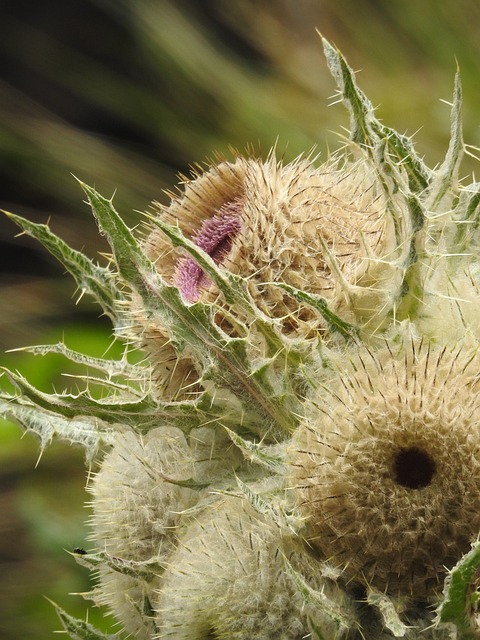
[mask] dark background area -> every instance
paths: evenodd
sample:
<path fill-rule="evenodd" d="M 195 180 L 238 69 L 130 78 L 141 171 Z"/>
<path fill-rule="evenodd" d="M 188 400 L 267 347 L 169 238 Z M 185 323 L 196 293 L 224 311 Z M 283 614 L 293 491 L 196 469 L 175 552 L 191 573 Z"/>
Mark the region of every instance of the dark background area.
<path fill-rule="evenodd" d="M 322 157 L 341 144 L 337 135 L 349 122 L 342 106 L 328 107 L 335 92 L 315 28 L 336 44 L 359 73 L 358 80 L 385 122 L 403 132 L 416 135 L 417 147 L 432 167 L 441 160 L 448 143 L 449 108 L 439 99 L 450 100 L 457 59 L 461 70 L 465 97 L 465 138 L 471 145 L 480 145 L 479 113 L 480 7 L 476 0 L 389 0 L 343 0 L 339 2 L 306 0 L 171 1 L 161 0 L 0 0 L 0 207 L 41 223 L 49 221 L 53 231 L 94 258 L 106 249 L 72 174 L 109 196 L 115 192 L 116 207 L 133 228 L 152 200 L 169 201 L 163 190 L 174 186 L 177 174 L 220 153 L 230 156 L 230 146 L 243 151 L 249 145 L 265 156 L 274 144 L 287 161 L 317 145 Z M 21 441 L 19 428 L 6 424 L 0 427 L 0 640 L 47 640 L 59 626 L 45 594 L 79 617 L 85 615 L 87 603 L 67 593 L 89 590 L 88 576 L 63 549 L 86 546 L 85 473 L 82 453 L 58 444 L 46 450 L 35 469 L 39 453 L 37 442 L 28 436 Z M 0 220 L 0 351 L 30 344 L 56 342 L 64 337 L 69 346 L 100 356 L 110 344 L 109 326 L 93 303 L 83 299 L 77 306 L 74 285 L 42 249 L 25 236 L 15 238 L 16 227 L 3 216 Z M 63 385 L 60 360 L 5 353 L 3 363 L 18 368 L 44 389 Z M 466 161 L 465 174 L 475 171 L 475 160 Z M 97 623 L 100 614 L 90 611 L 89 617 Z"/>

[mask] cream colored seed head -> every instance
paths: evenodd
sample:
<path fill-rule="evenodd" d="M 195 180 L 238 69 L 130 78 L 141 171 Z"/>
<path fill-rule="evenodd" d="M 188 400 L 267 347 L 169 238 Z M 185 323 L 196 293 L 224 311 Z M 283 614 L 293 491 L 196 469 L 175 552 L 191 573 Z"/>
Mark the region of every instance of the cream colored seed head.
<path fill-rule="evenodd" d="M 115 445 L 103 461 L 101 469 L 95 477 L 90 489 L 93 496 L 92 537 L 99 549 L 114 556 L 136 561 L 144 561 L 153 557 L 162 558 L 175 546 L 175 528 L 179 519 L 179 512 L 195 504 L 196 496 L 194 491 L 164 482 L 164 476 L 180 480 L 189 478 L 192 472 L 191 456 L 186 439 L 181 432 L 173 428 L 160 428 L 152 431 L 143 439 L 131 431 L 117 434 Z M 107 567 L 102 567 L 99 573 L 99 585 L 94 593 L 96 602 L 101 605 L 107 605 L 123 623 L 127 631 L 138 638 L 147 640 L 150 636 L 141 614 L 143 601 L 146 595 L 151 597 L 155 584 L 142 585 L 134 578 L 115 571 Z"/>
<path fill-rule="evenodd" d="M 270 640 L 299 640 L 310 637 L 308 619 L 312 620 L 325 638 L 346 638 L 345 629 L 312 603 L 306 607 L 286 566 L 288 562 L 296 571 L 301 571 L 308 585 L 345 608 L 345 616 L 354 618 L 354 606 L 334 581 L 324 577 L 321 570 L 312 563 L 300 540 L 282 539 L 277 528 L 263 518 L 245 501 L 236 497 L 218 501 L 212 509 L 203 511 L 198 515 L 172 556 L 163 579 L 163 588 L 157 595 L 155 607 L 158 612 L 157 624 L 162 640 L 187 640 L 211 637 L 233 640 L 250 640 L 254 638 L 264 638 Z"/>
<path fill-rule="evenodd" d="M 292 490 L 301 513 L 307 518 L 306 537 L 314 548 L 344 570 L 347 577 L 368 584 L 383 592 L 426 598 L 441 590 L 446 573 L 469 548 L 480 528 L 480 355 L 477 350 L 445 348 L 417 344 L 413 340 L 399 349 L 386 348 L 373 355 L 364 349 L 340 363 L 336 377 L 323 385 L 307 411 L 308 417 L 294 438 L 291 459 L 294 479 Z"/>

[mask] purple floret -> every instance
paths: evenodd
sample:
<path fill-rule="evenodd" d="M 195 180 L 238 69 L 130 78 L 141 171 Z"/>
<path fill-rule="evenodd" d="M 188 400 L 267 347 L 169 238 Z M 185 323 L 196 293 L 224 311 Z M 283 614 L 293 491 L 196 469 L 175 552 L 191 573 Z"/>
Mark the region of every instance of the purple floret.
<path fill-rule="evenodd" d="M 208 254 L 218 265 L 230 251 L 233 240 L 240 230 L 241 226 L 241 217 L 243 202 L 239 199 L 226 203 L 210 218 L 204 221 L 199 229 L 192 238 L 196 245 Z M 192 257 L 178 259 L 174 277 L 174 283 L 179 288 L 182 295 L 188 302 L 195 302 L 199 299 L 201 289 L 209 286 L 212 282 Z"/>

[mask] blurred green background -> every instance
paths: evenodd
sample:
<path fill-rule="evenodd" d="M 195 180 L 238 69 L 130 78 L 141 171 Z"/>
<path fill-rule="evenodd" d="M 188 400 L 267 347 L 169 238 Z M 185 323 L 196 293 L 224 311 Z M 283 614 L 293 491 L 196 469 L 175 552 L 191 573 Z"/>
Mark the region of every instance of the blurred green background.
<path fill-rule="evenodd" d="M 169 200 L 161 191 L 174 185 L 177 174 L 219 152 L 229 156 L 231 146 L 243 151 L 248 145 L 265 155 L 274 144 L 287 161 L 316 146 L 321 155 L 340 145 L 337 134 L 349 123 L 343 107 L 328 107 L 336 90 L 324 62 L 317 28 L 340 48 L 359 74 L 359 81 L 386 123 L 417 138 L 417 148 L 431 166 L 441 161 L 448 142 L 449 110 L 442 100 L 450 100 L 457 60 L 463 78 L 465 137 L 468 143 L 479 146 L 480 62 L 480 4 L 475 0 L 329 0 L 171 0 L 39 0 L 0 1 L 0 207 L 42 223 L 49 220 L 54 232 L 93 257 L 106 250 L 71 173 L 108 195 L 116 192 L 116 207 L 133 227 L 152 199 Z M 46 450 L 39 462 L 38 443 L 11 424 L 0 426 L 0 640 L 50 639 L 59 625 L 51 606 L 42 596 L 48 596 L 75 615 L 84 616 L 89 604 L 67 593 L 88 591 L 89 577 L 64 550 L 87 545 L 86 473 L 82 453 L 59 443 Z M 16 229 L 7 219 L 0 219 L 0 350 L 65 339 L 68 345 L 100 357 L 110 345 L 109 326 L 92 303 L 84 299 L 75 306 L 74 286 L 47 254 L 26 237 L 15 238 Z M 66 369 L 58 357 L 36 358 L 19 353 L 4 353 L 2 363 L 19 369 L 44 390 L 66 386 L 59 372 Z M 101 626 L 100 613 L 90 608 L 89 618 Z M 475 161 L 465 162 L 465 174 L 475 171 Z"/>

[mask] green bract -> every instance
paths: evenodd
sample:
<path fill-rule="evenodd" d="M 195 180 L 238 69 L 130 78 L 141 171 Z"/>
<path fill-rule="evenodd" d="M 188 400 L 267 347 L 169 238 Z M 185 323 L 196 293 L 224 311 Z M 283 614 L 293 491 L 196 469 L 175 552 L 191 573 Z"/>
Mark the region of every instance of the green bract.
<path fill-rule="evenodd" d="M 89 377 L 104 393 L 50 394 L 39 391 L 17 373 L 4 371 L 18 393 L 1 397 L 2 414 L 39 435 L 43 448 L 56 436 L 82 445 L 99 467 L 92 485 L 91 550 L 73 552 L 79 563 L 98 573 L 92 600 L 109 608 L 123 628 L 109 637 L 58 609 L 63 626 L 73 639 L 134 638 L 149 640 L 352 638 L 470 639 L 480 637 L 478 614 L 480 503 L 480 294 L 480 184 L 460 186 L 457 175 L 464 148 L 461 131 L 461 88 L 457 74 L 451 118 L 451 142 L 444 161 L 435 171 L 427 168 L 409 140 L 381 123 L 341 54 L 324 40 L 326 59 L 351 116 L 351 136 L 344 149 L 319 166 L 308 156 L 284 166 L 271 155 L 265 160 L 237 157 L 193 175 L 169 206 L 153 205 L 142 238 L 128 229 L 110 201 L 82 183 L 100 229 L 110 243 L 113 258 L 105 268 L 70 248 L 46 227 L 7 213 L 27 233 L 38 239 L 73 275 L 80 290 L 93 296 L 113 322 L 116 337 L 127 344 L 123 360 L 92 359 L 61 344 L 29 348 L 33 354 L 58 353 L 99 373 Z M 145 360 L 135 366 L 127 360 L 129 348 L 143 349 Z"/>

